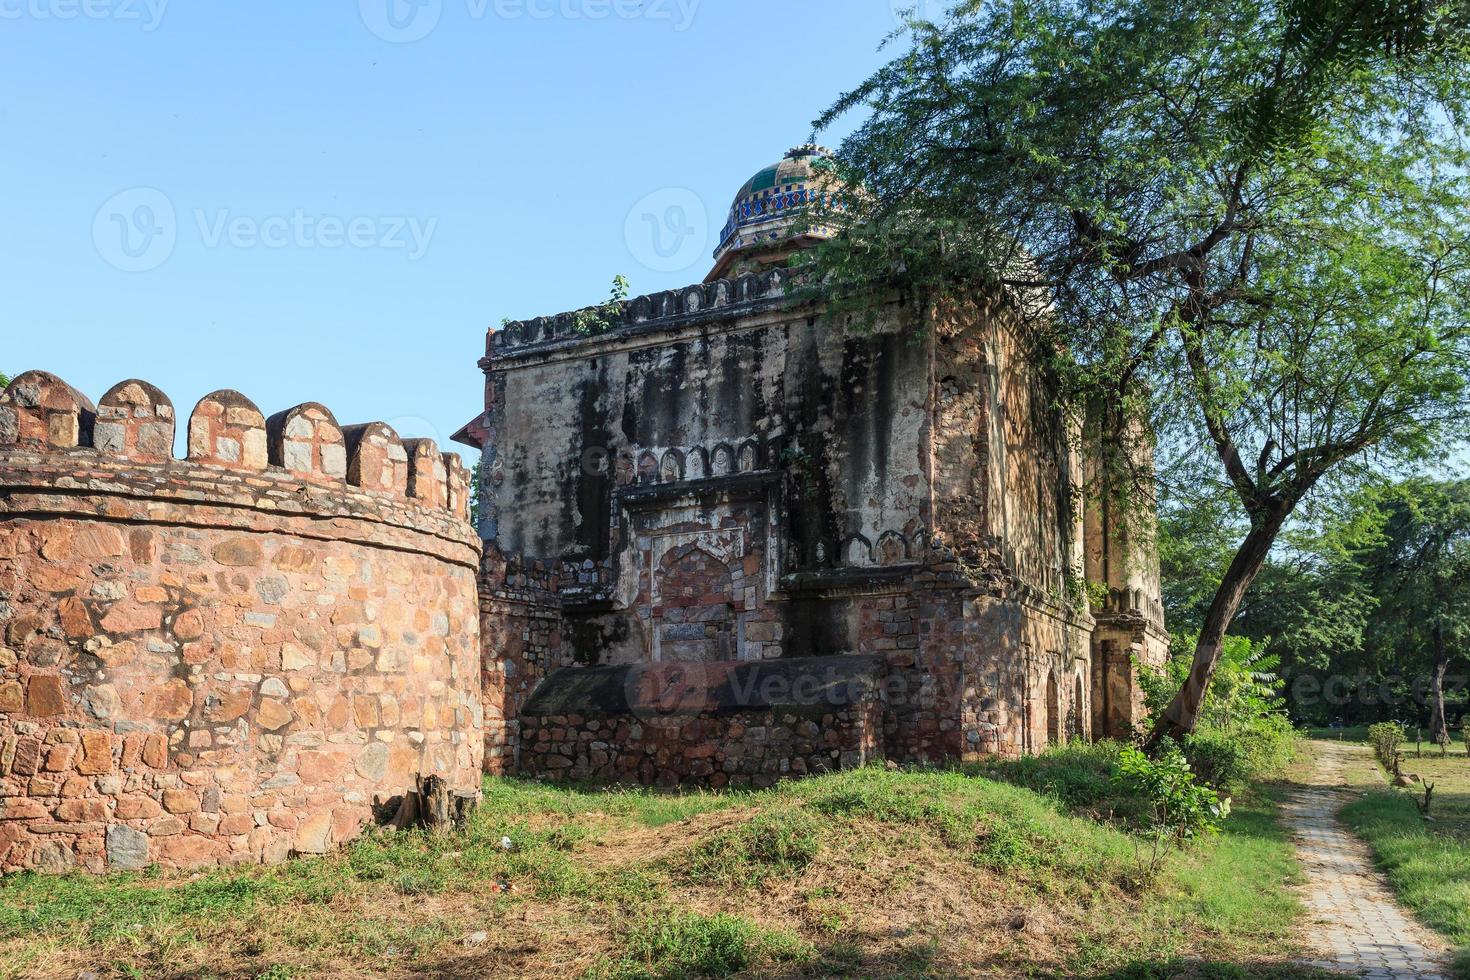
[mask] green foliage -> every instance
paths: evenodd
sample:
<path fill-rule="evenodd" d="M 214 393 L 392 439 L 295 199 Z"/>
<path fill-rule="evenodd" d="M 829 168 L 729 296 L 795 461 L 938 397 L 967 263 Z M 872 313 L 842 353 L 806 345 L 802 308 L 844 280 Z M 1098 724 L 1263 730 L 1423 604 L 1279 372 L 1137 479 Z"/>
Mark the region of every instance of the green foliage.
<path fill-rule="evenodd" d="M 1055 746 L 1042 753 L 1013 760 L 999 760 L 987 764 L 987 769 L 998 777 L 1056 799 L 1071 812 L 1081 813 L 1100 820 L 1118 820 L 1126 826 L 1143 826 L 1151 816 L 1151 806 L 1146 800 L 1114 779 L 1115 765 L 1124 746 L 1111 740 L 1094 743 L 1075 741 L 1064 746 Z"/>
<path fill-rule="evenodd" d="M 1407 737 L 1404 727 L 1396 722 L 1383 722 L 1369 726 L 1367 733 L 1369 742 L 1380 762 L 1391 771 L 1396 771 L 1398 755 Z"/>
<path fill-rule="evenodd" d="M 1230 636 L 1224 641 L 1221 658 L 1201 706 L 1199 727 L 1181 742 L 1184 755 L 1200 780 L 1223 793 L 1235 792 L 1249 782 L 1279 776 L 1295 755 L 1298 737 L 1286 715 L 1277 655 L 1244 637 Z M 1172 655 L 1161 671 L 1138 665 L 1138 676 L 1150 714 L 1161 711 L 1183 684 L 1190 667 L 1194 636 L 1176 633 Z"/>
<path fill-rule="evenodd" d="M 479 518 L 481 502 L 482 484 L 481 469 L 483 461 L 477 461 L 474 465 L 471 472 L 469 505 L 470 523 L 477 528 L 479 527 Z"/>
<path fill-rule="evenodd" d="M 623 305 L 629 294 L 630 284 L 628 279 L 620 274 L 614 277 L 608 299 L 601 305 L 578 311 L 573 316 L 573 327 L 576 332 L 586 337 L 604 333 L 620 324 L 623 318 Z"/>
<path fill-rule="evenodd" d="M 1125 747 L 1119 754 L 1114 771 L 1113 779 L 1137 794 L 1151 807 L 1151 821 L 1144 831 L 1154 846 L 1145 864 L 1145 877 L 1152 878 L 1157 874 L 1169 850 L 1195 837 L 1217 832 L 1230 811 L 1230 801 L 1208 787 L 1199 784 L 1184 755 L 1177 745 L 1165 740 L 1153 758 L 1134 746 Z"/>
<path fill-rule="evenodd" d="M 10 383 L 11 378 L 2 372 L 0 372 L 0 389 L 6 388 Z"/>
<path fill-rule="evenodd" d="M 1220 660 L 1201 708 L 1200 725 L 1232 732 L 1252 727 L 1262 719 L 1281 713 L 1284 707 L 1281 679 L 1277 673 L 1279 658 L 1245 637 L 1231 636 L 1224 641 Z M 1188 676 L 1191 652 L 1197 642 L 1193 635 L 1175 633 L 1170 657 L 1161 671 L 1137 664 L 1146 706 L 1151 715 L 1161 711 Z"/>
<path fill-rule="evenodd" d="M 1185 756 L 1202 782 L 1223 793 L 1237 792 L 1253 781 L 1279 777 L 1296 757 L 1300 737 L 1286 716 L 1278 713 L 1264 716 L 1245 727 L 1226 731 L 1203 725 L 1182 743 Z"/>
<path fill-rule="evenodd" d="M 1131 746 L 1125 747 L 1119 754 L 1114 773 L 1114 779 L 1140 793 L 1154 808 L 1153 828 L 1174 839 L 1183 840 L 1218 831 L 1220 824 L 1229 814 L 1230 801 L 1209 788 L 1199 784 L 1182 751 L 1176 746 L 1166 743 L 1154 758 Z"/>

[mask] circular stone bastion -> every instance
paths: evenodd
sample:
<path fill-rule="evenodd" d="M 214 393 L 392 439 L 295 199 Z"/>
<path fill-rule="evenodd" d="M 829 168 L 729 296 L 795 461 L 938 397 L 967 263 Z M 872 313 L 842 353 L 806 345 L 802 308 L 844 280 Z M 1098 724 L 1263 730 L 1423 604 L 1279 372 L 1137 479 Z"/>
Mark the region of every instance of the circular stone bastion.
<path fill-rule="evenodd" d="M 461 797 L 478 793 L 483 753 L 476 573 L 481 543 L 468 522 L 469 475 L 456 454 L 442 454 L 430 440 L 404 440 L 383 423 L 341 427 L 324 406 L 309 402 L 268 418 L 240 393 L 220 390 L 200 400 L 187 422 L 187 459 L 175 459 L 175 408 L 161 391 L 144 381 L 123 381 L 94 403 L 52 374 L 29 371 L 0 393 L 0 870 L 101 871 L 279 862 L 294 854 L 323 854 L 391 815 L 421 777 L 436 775 Z"/>

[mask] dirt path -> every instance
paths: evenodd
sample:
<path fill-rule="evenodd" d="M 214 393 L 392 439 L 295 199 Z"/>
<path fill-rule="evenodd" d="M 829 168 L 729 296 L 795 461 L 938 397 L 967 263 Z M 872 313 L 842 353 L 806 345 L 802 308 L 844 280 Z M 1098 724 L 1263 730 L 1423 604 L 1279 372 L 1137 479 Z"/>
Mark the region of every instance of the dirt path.
<path fill-rule="evenodd" d="M 1449 980 L 1448 966 L 1443 944 L 1399 906 L 1383 879 L 1373 868 L 1367 846 L 1342 827 L 1335 815 L 1346 800 L 1341 790 L 1349 784 L 1348 773 L 1372 766 L 1367 747 L 1325 741 L 1314 743 L 1316 755 L 1315 771 L 1293 794 L 1285 810 L 1286 823 L 1293 832 L 1308 882 L 1301 891 L 1311 922 L 1307 945 L 1318 951 L 1312 965 L 1383 980 Z M 1371 778 L 1381 779 L 1374 766 Z"/>

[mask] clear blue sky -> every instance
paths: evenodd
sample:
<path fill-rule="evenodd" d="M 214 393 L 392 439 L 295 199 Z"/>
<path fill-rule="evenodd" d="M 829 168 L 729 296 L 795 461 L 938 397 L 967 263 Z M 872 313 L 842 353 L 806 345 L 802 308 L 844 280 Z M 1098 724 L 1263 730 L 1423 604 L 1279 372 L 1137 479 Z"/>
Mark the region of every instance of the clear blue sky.
<path fill-rule="evenodd" d="M 750 175 L 808 137 L 811 120 L 839 93 L 882 63 L 877 46 L 912 0 L 359 0 L 208 3 L 161 0 L 0 0 L 0 218 L 0 370 L 50 369 L 96 399 L 116 381 L 137 376 L 161 386 L 185 417 L 200 396 L 219 387 L 238 388 L 270 413 L 307 400 L 322 401 L 345 423 L 384 419 L 408 435 L 447 436 L 481 409 L 482 377 L 475 367 L 488 325 L 598 302 L 620 272 L 638 294 L 701 280 L 732 195 Z"/>

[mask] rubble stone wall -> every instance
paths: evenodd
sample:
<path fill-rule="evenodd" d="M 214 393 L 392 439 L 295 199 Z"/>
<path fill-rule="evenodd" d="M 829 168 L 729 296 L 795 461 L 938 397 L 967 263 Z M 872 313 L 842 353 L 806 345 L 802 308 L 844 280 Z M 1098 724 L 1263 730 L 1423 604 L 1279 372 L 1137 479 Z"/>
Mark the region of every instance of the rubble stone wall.
<path fill-rule="evenodd" d="M 520 713 L 520 768 L 525 774 L 544 779 L 701 788 L 765 788 L 784 778 L 852 768 L 886 758 L 883 736 L 886 665 L 881 657 L 843 656 L 736 662 L 680 662 L 562 670 L 546 680 Z"/>
<path fill-rule="evenodd" d="M 601 783 L 694 788 L 767 788 L 781 779 L 854 768 L 882 758 L 882 705 L 871 702 L 809 715 L 780 710 L 751 711 L 714 715 L 699 715 L 650 723 L 621 716 L 594 713 L 522 718 L 521 768 L 525 775 L 556 780 L 593 780 Z"/>
<path fill-rule="evenodd" d="M 54 376 L 31 371 L 0 393 L 0 869 L 129 869 L 279 861 L 294 853 L 323 853 L 390 812 L 419 775 L 439 774 L 459 792 L 478 792 L 483 751 L 476 571 L 481 547 L 467 521 L 469 478 L 457 456 L 441 454 L 428 440 L 402 441 L 384 424 L 341 427 L 322 405 L 306 404 L 268 419 L 238 392 L 217 392 L 201 400 L 188 421 L 188 459 L 173 459 L 175 412 L 165 395 L 142 381 L 123 382 L 95 405 Z"/>

